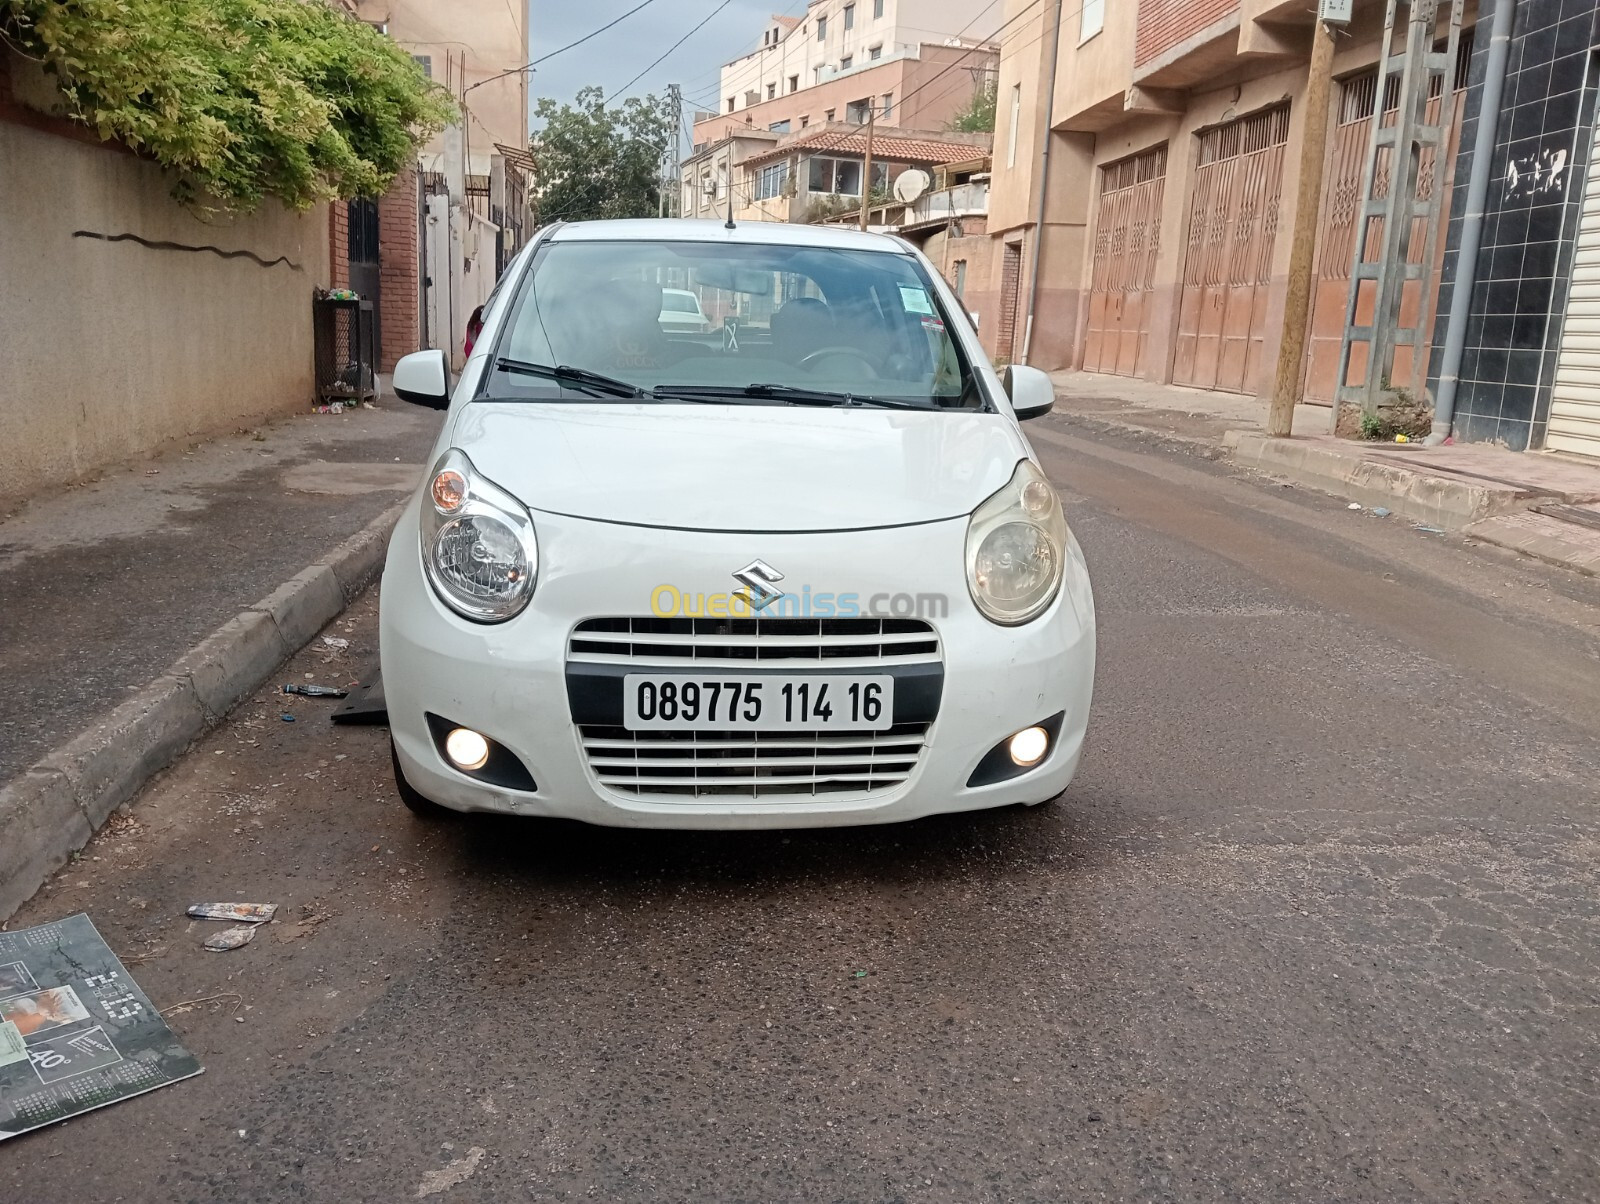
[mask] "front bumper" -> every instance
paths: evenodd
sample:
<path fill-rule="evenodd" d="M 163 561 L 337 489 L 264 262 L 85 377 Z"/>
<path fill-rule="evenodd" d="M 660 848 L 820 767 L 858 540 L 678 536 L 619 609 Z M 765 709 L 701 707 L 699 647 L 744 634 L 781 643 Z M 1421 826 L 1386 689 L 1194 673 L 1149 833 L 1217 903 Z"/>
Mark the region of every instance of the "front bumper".
<path fill-rule="evenodd" d="M 462 619 L 439 602 L 423 573 L 416 534 L 420 499 L 413 499 L 393 536 L 381 586 L 380 654 L 391 732 L 405 779 L 425 797 L 454 810 L 569 818 L 608 826 L 721 829 L 828 826 L 901 821 L 938 813 L 1044 801 L 1065 790 L 1077 767 L 1090 706 L 1095 658 L 1094 606 L 1080 550 L 1072 543 L 1064 588 L 1045 614 L 1023 627 L 1002 628 L 985 620 L 972 604 L 962 572 L 965 518 L 906 528 L 849 532 L 756 535 L 648 529 L 535 513 L 542 565 L 530 607 L 508 623 L 481 626 Z M 650 615 L 653 592 L 666 583 L 685 593 L 721 594 L 736 587 L 731 574 L 757 558 L 782 569 L 783 587 L 795 594 L 854 593 L 865 608 L 875 595 L 942 595 L 947 599 L 947 614 L 925 616 L 937 633 L 943 674 L 938 704 L 914 770 L 895 787 L 856 794 L 781 794 L 742 799 L 725 795 L 656 799 L 621 793 L 600 782 L 583 748 L 568 694 L 568 645 L 576 624 L 595 617 Z M 428 713 L 481 731 L 520 758 L 536 785 L 532 791 L 509 789 L 467 777 L 442 760 L 429 729 Z M 967 786 L 977 765 L 997 742 L 1060 713 L 1060 734 L 1044 762 L 1023 775 L 986 786 Z M 681 671 L 686 665 L 640 660 L 637 667 Z M 794 665 L 794 672 L 826 672 L 832 666 Z"/>

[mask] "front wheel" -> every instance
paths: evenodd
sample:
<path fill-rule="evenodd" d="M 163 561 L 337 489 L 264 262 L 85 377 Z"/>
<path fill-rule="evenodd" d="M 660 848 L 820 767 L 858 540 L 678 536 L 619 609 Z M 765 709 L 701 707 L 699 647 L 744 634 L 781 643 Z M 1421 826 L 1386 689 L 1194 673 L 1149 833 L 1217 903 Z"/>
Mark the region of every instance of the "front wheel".
<path fill-rule="evenodd" d="M 438 821 L 452 817 L 455 813 L 427 798 L 415 790 L 405 778 L 391 736 L 391 758 L 396 788 L 404 804 L 412 813 L 421 818 L 432 821 Z"/>

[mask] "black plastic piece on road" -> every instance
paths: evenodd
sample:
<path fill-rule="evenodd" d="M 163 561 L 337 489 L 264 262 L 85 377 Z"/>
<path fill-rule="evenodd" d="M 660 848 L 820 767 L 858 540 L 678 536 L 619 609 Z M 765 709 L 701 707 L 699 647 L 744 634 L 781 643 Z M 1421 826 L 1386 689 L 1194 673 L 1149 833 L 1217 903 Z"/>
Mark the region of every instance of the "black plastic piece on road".
<path fill-rule="evenodd" d="M 383 726 L 388 724 L 387 710 L 380 669 L 366 679 L 330 717 L 334 724 Z"/>

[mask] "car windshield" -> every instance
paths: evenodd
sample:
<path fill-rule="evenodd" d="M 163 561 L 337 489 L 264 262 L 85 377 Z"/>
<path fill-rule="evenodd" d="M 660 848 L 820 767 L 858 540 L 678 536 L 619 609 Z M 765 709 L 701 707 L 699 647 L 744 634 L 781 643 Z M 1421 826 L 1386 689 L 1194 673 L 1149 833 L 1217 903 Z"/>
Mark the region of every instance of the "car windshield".
<path fill-rule="evenodd" d="M 824 247 L 630 240 L 553 242 L 540 250 L 500 335 L 481 396 L 488 399 L 537 401 L 626 399 L 637 391 L 661 401 L 748 400 L 754 404 L 879 404 L 903 408 L 987 408 L 970 363 L 947 325 L 951 320 L 919 261 L 909 254 Z M 670 321 L 673 312 L 699 312 L 705 320 L 695 329 Z"/>

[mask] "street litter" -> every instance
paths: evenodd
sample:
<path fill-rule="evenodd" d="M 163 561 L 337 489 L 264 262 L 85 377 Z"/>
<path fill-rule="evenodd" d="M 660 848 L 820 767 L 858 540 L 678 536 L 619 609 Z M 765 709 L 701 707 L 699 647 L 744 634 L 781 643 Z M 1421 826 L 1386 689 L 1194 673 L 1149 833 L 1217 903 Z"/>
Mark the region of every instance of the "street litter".
<path fill-rule="evenodd" d="M 291 723 L 297 721 L 294 715 L 288 712 L 284 712 L 279 715 L 282 722 Z"/>
<path fill-rule="evenodd" d="M 223 920 L 251 923 L 263 923 L 273 920 L 278 904 L 236 903 L 205 903 L 190 906 L 187 910 L 187 915 L 193 918 Z"/>
<path fill-rule="evenodd" d="M 1361 503 L 1353 502 L 1348 504 L 1347 509 L 1358 511 L 1362 509 Z"/>
<path fill-rule="evenodd" d="M 333 649 L 342 650 L 347 649 L 350 645 L 350 641 L 344 638 L 329 636 L 323 636 L 321 642 L 326 646 Z"/>
<path fill-rule="evenodd" d="M 1412 528 L 1420 532 L 1443 535 L 1446 532 L 1440 528 L 1417 524 Z"/>
<path fill-rule="evenodd" d="M 48 924 L 0 933 L 0 1049 L 0 1141 L 198 1074 L 203 1067 L 181 1044 L 84 913 Z"/>
<path fill-rule="evenodd" d="M 282 686 L 282 693 L 312 697 L 321 697 L 344 698 L 348 696 L 349 691 L 341 688 L 317 685 L 305 685 L 297 683 L 288 683 Z"/>
<path fill-rule="evenodd" d="M 245 924 L 226 929 L 205 941 L 204 946 L 209 951 L 227 951 L 241 947 L 252 940 L 257 930 L 257 924 Z"/>
<path fill-rule="evenodd" d="M 1388 508 L 1380 507 L 1373 508 L 1372 512 L 1374 516 L 1381 518 L 1389 517 L 1392 513 Z"/>

